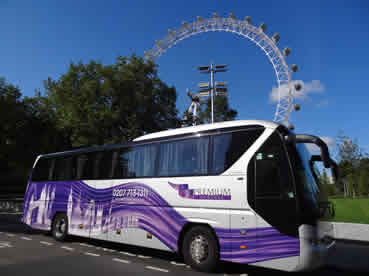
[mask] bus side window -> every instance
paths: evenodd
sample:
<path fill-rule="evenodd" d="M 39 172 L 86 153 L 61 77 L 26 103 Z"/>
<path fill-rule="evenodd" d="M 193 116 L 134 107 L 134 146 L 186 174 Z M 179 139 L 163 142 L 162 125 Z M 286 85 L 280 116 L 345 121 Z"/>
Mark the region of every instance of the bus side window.
<path fill-rule="evenodd" d="M 146 145 L 134 147 L 132 151 L 129 154 L 129 171 L 132 176 L 137 177 L 153 177 L 155 172 L 155 164 L 157 148 L 156 144 L 149 144 L 151 145 Z"/>
<path fill-rule="evenodd" d="M 113 151 L 112 156 L 112 163 L 110 172 L 108 178 L 111 179 L 115 178 L 116 174 L 116 172 L 119 168 L 118 167 L 119 155 L 119 151 Z"/>
<path fill-rule="evenodd" d="M 77 157 L 77 174 L 76 178 L 79 179 L 84 179 L 85 177 L 85 173 L 84 173 L 86 165 L 87 165 L 88 157 L 86 154 L 83 154 Z"/>
<path fill-rule="evenodd" d="M 51 167 L 51 159 L 49 158 L 40 158 L 37 162 L 34 170 L 32 176 L 32 181 L 37 182 L 52 180 L 48 178 L 50 177 L 49 176 Z"/>
<path fill-rule="evenodd" d="M 65 179 L 63 180 L 74 180 L 76 175 L 75 162 L 75 157 L 73 156 L 68 157 L 64 158 L 65 174 Z"/>
<path fill-rule="evenodd" d="M 192 139 L 163 143 L 160 144 L 159 162 L 158 169 L 158 176 L 173 176 L 206 175 L 208 174 L 208 159 L 209 137 L 201 137 Z"/>
<path fill-rule="evenodd" d="M 55 162 L 53 175 L 53 181 L 56 181 L 63 180 L 64 176 L 63 165 L 65 164 L 62 164 L 63 159 L 59 157 L 60 158 L 55 158 Z"/>
<path fill-rule="evenodd" d="M 212 168 L 212 174 L 218 174 L 222 173 L 233 165 L 254 143 L 260 136 L 265 129 L 252 129 L 250 130 L 246 130 L 229 133 L 213 136 L 213 145 Z"/>
<path fill-rule="evenodd" d="M 101 179 L 108 179 L 113 178 L 109 175 L 111 175 L 113 159 L 113 151 L 102 151 L 104 152 L 100 152 L 100 161 L 97 170 L 99 170 L 98 178 Z"/>
<path fill-rule="evenodd" d="M 129 147 L 124 147 L 119 150 L 117 158 L 117 164 L 115 169 L 114 178 L 125 178 L 129 177 L 128 162 L 129 162 L 128 157 L 129 153 L 131 150 L 131 148 Z"/>
<path fill-rule="evenodd" d="M 102 164 L 102 159 L 104 152 L 97 152 L 92 155 L 94 156 L 91 156 L 93 161 L 92 163 L 92 167 L 93 167 L 91 172 L 92 174 L 92 179 L 100 179 L 100 167 Z"/>
<path fill-rule="evenodd" d="M 54 181 L 62 181 L 71 180 L 74 178 L 73 173 L 73 157 L 60 157 L 55 159 L 54 171 L 53 178 Z"/>

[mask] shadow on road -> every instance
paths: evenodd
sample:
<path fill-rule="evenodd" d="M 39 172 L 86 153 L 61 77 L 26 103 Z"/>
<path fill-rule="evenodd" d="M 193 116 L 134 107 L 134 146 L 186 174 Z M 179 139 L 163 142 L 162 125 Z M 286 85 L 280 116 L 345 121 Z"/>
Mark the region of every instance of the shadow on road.
<path fill-rule="evenodd" d="M 321 275 L 340 275 L 355 271 L 369 271 L 369 246 L 355 245 L 344 243 L 339 243 L 329 256 L 329 266 L 312 271 L 308 274 Z M 84 243 L 99 247 L 120 251 L 125 251 L 134 254 L 148 256 L 167 261 L 184 262 L 177 254 L 165 251 L 135 246 L 104 241 L 85 238 L 82 237 L 70 236 L 66 243 Z M 0 231 L 9 233 L 31 235 L 46 235 L 50 236 L 49 232 L 32 229 L 21 222 L 21 215 L 0 214 Z M 245 273 L 249 275 L 265 273 L 280 273 L 280 271 L 269 269 L 256 267 L 251 265 L 240 264 L 221 261 L 219 265 L 217 273 L 220 274 L 240 274 Z M 353 261 L 359 261 L 359 266 L 355 267 Z M 337 266 L 337 262 L 342 265 Z"/>

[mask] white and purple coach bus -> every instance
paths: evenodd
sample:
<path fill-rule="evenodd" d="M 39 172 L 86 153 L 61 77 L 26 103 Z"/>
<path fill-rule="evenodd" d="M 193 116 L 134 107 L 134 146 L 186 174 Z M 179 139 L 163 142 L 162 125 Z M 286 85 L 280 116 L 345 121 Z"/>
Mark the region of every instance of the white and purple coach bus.
<path fill-rule="evenodd" d="M 330 244 L 327 239 L 319 239 L 316 229 L 317 221 L 321 215 L 319 200 L 321 194 L 317 178 L 312 169 L 312 159 L 304 143 L 313 143 L 321 148 L 320 160 L 335 173 L 336 163 L 330 159 L 327 145 L 316 136 L 294 134 L 282 125 L 267 121 L 231 121 L 169 130 L 146 135 L 126 144 L 101 146 L 39 156 L 34 165 L 25 196 L 23 222 L 35 229 L 50 230 L 56 240 L 64 240 L 68 234 L 176 252 L 183 256 L 185 262 L 197 270 L 208 271 L 215 269 L 219 260 L 250 264 L 284 270 L 303 270 L 321 264 L 323 256 Z"/>

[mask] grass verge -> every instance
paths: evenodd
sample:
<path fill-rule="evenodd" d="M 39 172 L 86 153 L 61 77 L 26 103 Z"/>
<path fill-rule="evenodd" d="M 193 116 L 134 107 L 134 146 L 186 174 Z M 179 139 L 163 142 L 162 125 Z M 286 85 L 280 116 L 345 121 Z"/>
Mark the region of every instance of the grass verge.
<path fill-rule="evenodd" d="M 330 200 L 335 206 L 335 217 L 326 221 L 357 223 L 369 224 L 369 198 L 359 198 L 355 199 L 347 198 L 329 198 L 329 202 Z"/>

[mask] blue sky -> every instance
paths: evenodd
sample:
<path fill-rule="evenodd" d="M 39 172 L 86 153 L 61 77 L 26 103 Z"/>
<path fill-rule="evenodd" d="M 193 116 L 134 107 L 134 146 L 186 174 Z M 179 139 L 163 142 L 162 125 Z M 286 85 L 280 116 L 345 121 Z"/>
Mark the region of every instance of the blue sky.
<path fill-rule="evenodd" d="M 319 92 L 309 93 L 306 99 L 297 101 L 302 107 L 301 111 L 292 114 L 291 120 L 296 127 L 296 132 L 335 138 L 340 130 L 352 138 L 357 138 L 359 143 L 365 150 L 369 151 L 368 105 L 369 101 L 368 79 L 369 59 L 369 2 L 365 1 L 140 1 L 19 1 L 1 0 L 0 5 L 0 21 L 2 39 L 0 45 L 0 76 L 5 77 L 8 82 L 19 86 L 24 96 L 33 96 L 36 88 L 43 88 L 43 81 L 49 77 L 56 79 L 66 72 L 70 62 L 96 60 L 106 64 L 113 64 L 117 55 L 126 56 L 135 53 L 140 56 L 153 47 L 154 41 L 165 38 L 168 29 L 178 29 L 183 21 L 192 22 L 199 15 L 207 19 L 215 12 L 224 17 L 233 12 L 239 20 L 250 14 L 254 26 L 264 22 L 267 26 L 266 34 L 280 33 L 281 38 L 278 44 L 280 48 L 289 47 L 293 50 L 287 60 L 288 64 L 298 63 L 300 69 L 292 78 L 308 84 L 314 80 L 319 82 Z M 276 105 L 270 102 L 270 93 L 277 83 L 272 66 L 262 51 L 250 41 L 231 33 L 204 33 L 184 40 L 169 50 L 157 60 L 160 77 L 167 83 L 176 87 L 178 94 L 178 107 L 181 112 L 190 104 L 185 94 L 186 88 L 194 90 L 198 82 L 207 81 L 208 76 L 197 72 L 197 65 L 207 65 L 212 61 L 219 64 L 228 64 L 229 72 L 216 74 L 216 80 L 229 82 L 229 99 L 232 107 L 239 111 L 238 119 L 261 119 L 272 120 Z"/>

